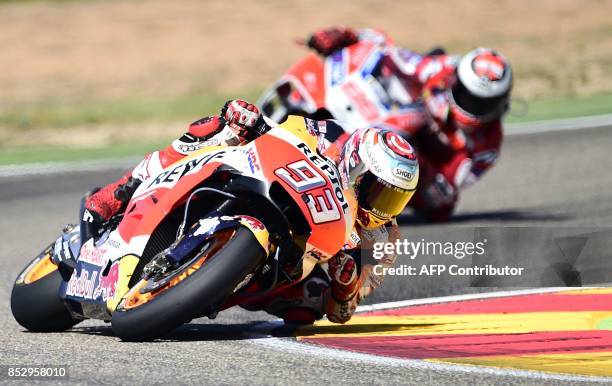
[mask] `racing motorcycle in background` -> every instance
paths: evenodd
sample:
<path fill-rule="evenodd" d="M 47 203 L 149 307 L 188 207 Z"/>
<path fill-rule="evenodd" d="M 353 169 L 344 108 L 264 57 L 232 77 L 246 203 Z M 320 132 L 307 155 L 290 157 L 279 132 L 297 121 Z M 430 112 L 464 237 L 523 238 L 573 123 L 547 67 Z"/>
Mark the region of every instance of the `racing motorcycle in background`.
<path fill-rule="evenodd" d="M 454 142 L 459 147 L 466 146 L 469 141 L 464 142 L 464 133 L 448 136 L 433 120 L 422 99 L 422 88 L 416 75 L 399 78 L 390 62 L 392 55 L 401 55 L 403 70 L 406 74 L 414 72 L 422 57 L 407 50 L 403 53 L 394 52 L 392 48 L 368 39 L 363 39 L 323 57 L 313 52 L 309 53 L 291 67 L 268 89 L 263 93 L 257 103 L 262 113 L 281 123 L 289 115 L 301 115 L 315 120 L 334 119 L 339 121 L 346 132 L 333 134 L 333 141 L 340 145 L 355 129 L 373 126 L 396 132 L 410 142 L 419 153 L 420 181 L 416 194 L 407 207 L 412 209 L 413 213 L 427 222 L 444 222 L 450 219 L 463 188 L 454 187 L 441 172 L 442 159 L 449 159 L 455 151 Z M 487 149 L 473 155 L 489 165 L 497 156 L 497 152 Z M 445 54 L 444 48 L 433 47 L 425 56 Z"/>
<path fill-rule="evenodd" d="M 408 139 L 425 125 L 426 119 L 415 88 L 405 88 L 395 75 L 382 75 L 381 66 L 384 56 L 385 48 L 371 41 L 362 40 L 322 58 L 312 51 L 294 65 L 267 90 L 262 95 L 257 103 L 263 114 L 280 123 L 289 115 L 303 115 L 315 120 L 334 119 L 344 122 L 349 130 L 366 127 L 375 126 L 397 132 Z"/>
<path fill-rule="evenodd" d="M 220 311 L 236 305 L 247 304 L 296 284 L 307 276 L 316 265 L 329 259 L 347 243 L 355 221 L 356 203 L 353 192 L 342 188 L 336 166 L 326 158 L 318 154 L 316 137 L 309 132 L 303 118 L 292 116 L 280 125 L 266 118 L 267 132 L 246 145 L 234 147 L 206 147 L 143 181 L 134 194 L 123 213 L 112 218 L 102 232 L 92 235 L 86 222 L 65 228 L 61 236 L 30 263 L 17 277 L 11 296 L 11 310 L 17 322 L 30 331 L 63 331 L 88 318 L 110 321 L 115 334 L 125 341 L 137 341 L 154 339 L 195 318 L 206 316 L 213 318 Z"/>

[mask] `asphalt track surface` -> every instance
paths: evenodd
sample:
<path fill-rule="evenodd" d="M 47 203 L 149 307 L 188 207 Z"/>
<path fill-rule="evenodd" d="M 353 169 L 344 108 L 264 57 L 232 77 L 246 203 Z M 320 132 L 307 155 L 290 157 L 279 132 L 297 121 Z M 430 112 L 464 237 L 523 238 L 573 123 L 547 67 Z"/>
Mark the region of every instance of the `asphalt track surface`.
<path fill-rule="evenodd" d="M 198 319 L 172 333 L 165 339 L 151 343 L 123 343 L 113 336 L 109 324 L 88 320 L 69 332 L 54 334 L 37 334 L 25 332 L 13 319 L 10 312 L 9 297 L 13 281 L 25 264 L 49 242 L 54 239 L 64 223 L 74 221 L 80 196 L 91 187 L 108 182 L 120 175 L 120 170 L 102 172 L 6 178 L 0 179 L 0 305 L 1 330 L 0 365 L 69 365 L 70 383 L 115 384 L 150 384 L 161 383 L 194 384 L 208 383 L 219 384 L 434 384 L 438 385 L 479 384 L 578 384 L 586 381 L 550 377 L 539 373 L 510 373 L 463 368 L 404 365 L 353 358 L 314 355 L 307 350 L 293 350 L 292 345 L 270 344 L 256 323 L 273 319 L 265 314 L 232 309 L 220 314 L 216 320 Z M 612 158 L 612 128 L 602 128 L 507 137 L 498 166 L 477 185 L 465 193 L 453 223 L 441 226 L 412 223 L 402 226 L 402 233 L 443 234 L 461 228 L 476 226 L 532 226 L 597 227 L 612 226 Z M 410 292 L 411 283 L 403 278 L 387 281 L 371 302 L 389 301 L 419 296 L 435 296 L 462 291 L 456 288 L 423 287 L 420 293 Z"/>

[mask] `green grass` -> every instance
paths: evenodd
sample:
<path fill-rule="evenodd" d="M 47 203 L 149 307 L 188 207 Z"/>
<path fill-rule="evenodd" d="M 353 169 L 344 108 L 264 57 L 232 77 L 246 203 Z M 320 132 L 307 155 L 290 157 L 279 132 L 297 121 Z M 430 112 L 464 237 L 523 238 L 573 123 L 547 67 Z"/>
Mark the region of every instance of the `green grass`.
<path fill-rule="evenodd" d="M 136 98 L 113 100 L 89 100 L 68 102 L 64 101 L 48 101 L 44 103 L 15 106 L 0 111 L 0 126 L 9 127 L 21 130 L 33 130 L 39 128 L 67 128 L 76 126 L 106 124 L 123 124 L 149 122 L 174 122 L 217 113 L 227 99 L 238 97 L 249 100 L 255 100 L 258 92 L 250 92 L 235 96 L 203 92 L 183 95 L 174 97 Z"/>
<path fill-rule="evenodd" d="M 36 128 L 55 128 L 102 124 L 109 125 L 148 122 L 189 122 L 196 117 L 216 113 L 225 100 L 230 97 L 217 94 L 194 93 L 172 98 L 131 99 L 112 101 L 86 101 L 63 104 L 51 102 L 39 105 L 18 107 L 8 111 L 0 111 L 0 125 L 36 133 Z M 0 147 L 0 165 L 58 161 L 75 161 L 106 158 L 142 155 L 153 150 L 165 147 L 171 139 L 167 141 L 118 143 L 110 146 L 88 149 L 80 148 L 34 147 L 20 148 Z M 507 122 L 525 122 L 537 120 L 574 117 L 579 116 L 612 113 L 612 93 L 578 98 L 560 98 L 529 101 L 527 114 L 519 115 L 522 106 L 516 102 L 513 112 L 508 116 Z M 238 96 L 249 100 L 255 100 L 259 92 L 254 91 Z"/>
<path fill-rule="evenodd" d="M 552 98 L 528 101 L 526 114 L 520 115 L 523 106 L 518 102 L 513 103 L 513 110 L 508 116 L 506 121 L 509 123 L 514 122 L 525 122 L 552 119 L 558 119 L 592 115 L 612 113 L 612 93 L 607 93 L 603 94 L 596 94 L 585 97 L 574 97 Z"/>
<path fill-rule="evenodd" d="M 167 98 L 162 97 L 145 99 L 136 98 L 110 101 L 106 100 L 99 101 L 91 100 L 63 103 L 51 101 L 39 104 L 14 107 L 0 112 L 0 126 L 10 127 L 16 130 L 27 131 L 35 135 L 38 128 L 50 129 L 102 124 L 107 125 L 119 125 L 153 122 L 183 122 L 188 123 L 202 116 L 218 113 L 224 102 L 233 96 L 211 93 L 195 93 Z M 172 139 L 166 141 L 148 142 L 124 142 L 102 147 L 90 148 L 32 147 L 14 148 L 0 144 L 0 165 L 61 161 L 75 161 L 139 155 L 167 146 Z M 234 96 L 249 100 L 255 100 L 259 92 L 252 92 Z"/>
<path fill-rule="evenodd" d="M 68 102 L 50 101 L 44 103 L 14 107 L 0 111 L 0 126 L 15 128 L 17 130 L 34 130 L 38 128 L 67 128 L 76 126 L 106 124 L 123 124 L 149 122 L 172 122 L 183 121 L 187 122 L 195 117 L 216 113 L 225 101 L 233 96 L 253 101 L 257 99 L 259 91 L 251 91 L 237 96 L 203 93 L 193 93 L 170 98 L 159 97 L 146 99 L 138 98 L 115 100 L 92 100 Z M 576 98 L 568 97 L 533 100 L 527 102 L 527 113 L 523 114 L 524 107 L 520 101 L 513 103 L 513 109 L 507 118 L 507 122 L 523 122 L 547 119 L 564 118 L 589 115 L 612 113 L 612 93 Z"/>
<path fill-rule="evenodd" d="M 0 152 L 0 165 L 33 163 L 42 162 L 73 161 L 78 161 L 111 158 L 117 158 L 131 156 L 144 155 L 149 152 L 163 148 L 171 143 L 171 139 L 164 141 L 151 142 L 123 143 L 110 146 L 91 148 L 68 148 L 48 147 L 42 148 L 32 147 L 13 149 L 2 149 Z"/>

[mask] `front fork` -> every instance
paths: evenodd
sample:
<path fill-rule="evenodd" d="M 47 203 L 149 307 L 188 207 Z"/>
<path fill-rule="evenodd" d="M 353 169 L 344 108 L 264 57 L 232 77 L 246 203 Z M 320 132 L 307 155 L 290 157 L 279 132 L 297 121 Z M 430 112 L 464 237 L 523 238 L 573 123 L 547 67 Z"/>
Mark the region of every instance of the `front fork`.
<path fill-rule="evenodd" d="M 76 260 L 79 254 L 82 243 L 80 226 L 76 225 L 66 225 L 62 231 L 62 233 L 55 242 L 51 259 L 58 267 L 58 269 L 64 281 L 69 281 L 71 276 L 77 265 Z"/>
<path fill-rule="evenodd" d="M 77 263 L 76 261 L 79 255 L 81 246 L 89 239 L 99 232 L 99 226 L 91 221 L 91 215 L 87 216 L 85 205 L 87 197 L 95 193 L 101 189 L 98 187 L 89 192 L 81 198 L 79 213 L 79 221 L 78 225 L 73 224 L 69 224 L 64 227 L 61 234 L 56 241 L 53 249 L 52 260 L 57 266 L 63 280 L 67 282 L 76 268 Z"/>

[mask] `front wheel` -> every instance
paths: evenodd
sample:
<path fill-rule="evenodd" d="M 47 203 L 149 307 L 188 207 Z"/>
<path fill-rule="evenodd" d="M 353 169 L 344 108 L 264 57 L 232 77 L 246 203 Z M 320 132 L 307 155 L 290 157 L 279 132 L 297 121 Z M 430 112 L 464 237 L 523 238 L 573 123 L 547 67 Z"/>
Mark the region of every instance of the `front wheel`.
<path fill-rule="evenodd" d="M 165 334 L 196 317 L 208 312 L 212 312 L 227 299 L 245 278 L 263 263 L 266 257 L 265 252 L 253 234 L 246 228 L 240 227 L 236 229 L 226 229 L 214 234 L 205 248 L 186 267 L 182 267 L 158 283 L 153 283 L 149 280 L 143 279 L 130 289 L 111 317 L 112 327 L 115 334 L 125 341 L 137 341 L 150 340 Z"/>
<path fill-rule="evenodd" d="M 59 295 L 59 290 L 63 281 L 57 266 L 51 259 L 53 245 L 51 245 L 32 261 L 18 277 L 11 293 L 11 310 L 15 319 L 20 325 L 33 332 L 52 332 L 63 331 L 70 328 L 81 321 L 73 318 Z"/>

